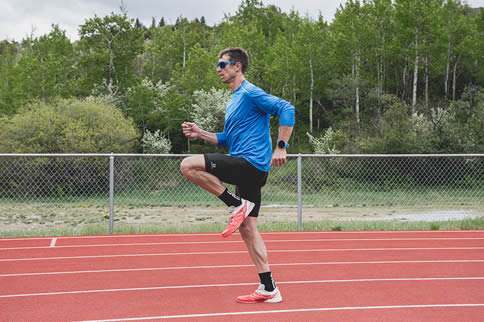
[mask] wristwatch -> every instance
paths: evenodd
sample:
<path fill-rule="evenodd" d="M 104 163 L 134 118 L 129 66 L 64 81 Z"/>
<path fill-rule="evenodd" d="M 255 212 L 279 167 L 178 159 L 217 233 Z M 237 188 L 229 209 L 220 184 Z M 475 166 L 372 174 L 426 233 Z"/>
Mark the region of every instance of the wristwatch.
<path fill-rule="evenodd" d="M 279 148 L 283 149 L 287 149 L 289 146 L 289 144 L 283 140 L 279 140 L 277 144 Z"/>

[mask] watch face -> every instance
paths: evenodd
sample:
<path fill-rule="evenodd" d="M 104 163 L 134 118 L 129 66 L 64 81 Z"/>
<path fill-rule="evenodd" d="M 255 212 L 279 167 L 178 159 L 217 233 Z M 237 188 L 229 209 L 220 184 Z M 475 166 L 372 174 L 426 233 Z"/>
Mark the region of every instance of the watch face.
<path fill-rule="evenodd" d="M 285 142 L 281 140 L 278 142 L 278 147 L 281 148 L 285 148 L 286 146 Z"/>

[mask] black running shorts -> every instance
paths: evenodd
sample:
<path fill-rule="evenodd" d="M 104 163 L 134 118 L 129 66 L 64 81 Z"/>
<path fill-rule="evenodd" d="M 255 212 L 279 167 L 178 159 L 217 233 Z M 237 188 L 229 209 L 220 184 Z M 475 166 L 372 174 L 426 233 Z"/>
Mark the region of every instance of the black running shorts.
<path fill-rule="evenodd" d="M 268 172 L 261 171 L 242 158 L 233 157 L 218 153 L 207 153 L 209 154 L 204 154 L 206 171 L 214 175 L 225 183 L 231 184 L 236 186 L 236 194 L 241 197 L 254 203 L 255 205 L 249 216 L 257 217 L 259 213 L 261 201 L 261 188 L 265 185 L 268 176 Z"/>

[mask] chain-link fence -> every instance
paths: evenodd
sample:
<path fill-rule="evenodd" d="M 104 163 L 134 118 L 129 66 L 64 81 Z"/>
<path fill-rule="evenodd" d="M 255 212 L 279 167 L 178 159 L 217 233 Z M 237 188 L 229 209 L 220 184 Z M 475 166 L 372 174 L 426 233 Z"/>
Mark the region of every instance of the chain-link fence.
<path fill-rule="evenodd" d="M 0 232 L 13 231 L 29 231 L 33 229 L 79 229 L 86 226 L 101 225 L 111 232 L 114 226 L 125 225 L 137 226 L 143 225 L 184 227 L 226 222 L 227 216 L 224 205 L 216 198 L 185 179 L 179 172 L 180 161 L 188 155 L 90 154 L 0 154 Z M 291 222 L 302 228 L 302 222 L 324 220 L 354 220 L 411 219 L 417 215 L 422 220 L 447 220 L 454 214 L 482 215 L 484 204 L 484 154 L 468 155 L 289 155 L 285 166 L 272 169 L 267 184 L 263 189 L 263 199 L 260 220 L 264 222 Z"/>

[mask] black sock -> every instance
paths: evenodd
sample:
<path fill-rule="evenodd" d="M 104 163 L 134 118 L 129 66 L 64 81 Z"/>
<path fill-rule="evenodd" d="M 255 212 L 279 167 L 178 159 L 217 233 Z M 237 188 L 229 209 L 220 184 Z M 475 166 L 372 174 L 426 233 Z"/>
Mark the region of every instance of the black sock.
<path fill-rule="evenodd" d="M 265 288 L 265 291 L 271 292 L 274 291 L 275 287 L 276 287 L 271 275 L 271 271 L 267 272 L 259 273 L 261 284 L 263 284 Z"/>
<path fill-rule="evenodd" d="M 224 192 L 219 196 L 217 197 L 221 200 L 228 206 L 233 206 L 237 207 L 238 206 L 242 203 L 239 196 L 237 196 L 234 194 L 228 191 L 227 187 Z"/>

